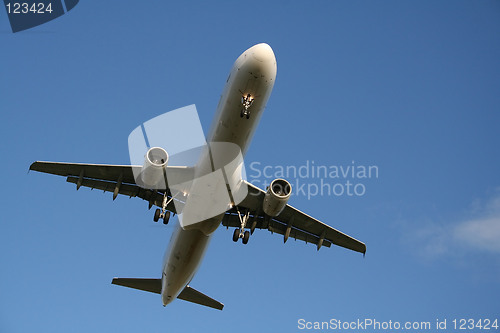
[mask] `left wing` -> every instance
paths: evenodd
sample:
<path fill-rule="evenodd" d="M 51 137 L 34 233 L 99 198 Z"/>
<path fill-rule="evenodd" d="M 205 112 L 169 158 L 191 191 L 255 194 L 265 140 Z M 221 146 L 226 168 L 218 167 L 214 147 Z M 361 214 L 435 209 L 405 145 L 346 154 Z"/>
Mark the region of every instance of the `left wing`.
<path fill-rule="evenodd" d="M 169 190 L 163 190 L 145 189 L 135 183 L 134 172 L 135 171 L 140 173 L 142 166 L 122 165 L 91 164 L 75 163 L 47 162 L 37 161 L 30 165 L 30 170 L 67 177 L 67 182 L 76 184 L 77 190 L 82 186 L 113 193 L 113 200 L 120 194 L 132 197 L 138 197 L 149 202 L 149 207 L 155 206 L 162 207 L 163 197 L 166 191 L 169 198 L 171 197 Z M 177 173 L 181 176 L 175 178 L 187 177 L 186 178 L 192 177 L 193 168 L 185 167 L 167 167 L 169 173 Z M 176 213 L 174 202 L 170 201 L 166 208 L 171 212 Z"/>
<path fill-rule="evenodd" d="M 316 244 L 318 250 L 323 246 L 329 247 L 333 244 L 358 252 L 365 254 L 366 248 L 365 244 L 318 220 L 304 213 L 288 204 L 279 215 L 273 218 L 266 216 L 261 209 L 265 194 L 263 190 L 246 181 L 248 188 L 248 195 L 238 206 L 241 208 L 245 208 L 251 212 L 250 219 L 247 225 L 252 231 L 256 228 L 263 229 L 267 229 L 273 233 L 275 232 L 284 236 L 284 243 L 290 237 L 310 243 Z M 222 224 L 228 227 L 240 227 L 240 223 L 239 216 L 234 208 L 227 213 L 222 222 Z"/>

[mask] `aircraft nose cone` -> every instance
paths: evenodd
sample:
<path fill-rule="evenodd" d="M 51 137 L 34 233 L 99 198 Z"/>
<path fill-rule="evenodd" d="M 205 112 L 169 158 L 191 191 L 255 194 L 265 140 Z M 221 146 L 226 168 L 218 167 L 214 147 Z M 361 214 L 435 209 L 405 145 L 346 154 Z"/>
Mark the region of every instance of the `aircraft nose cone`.
<path fill-rule="evenodd" d="M 252 75 L 255 78 L 262 78 L 269 84 L 273 83 L 276 76 L 277 68 L 275 55 L 271 47 L 265 43 L 261 43 L 251 47 L 241 54 L 235 62 L 235 67 L 248 75 Z"/>
<path fill-rule="evenodd" d="M 266 43 L 261 43 L 251 47 L 249 51 L 250 51 L 252 55 L 257 61 L 264 62 L 275 62 L 275 56 L 273 51 L 271 47 Z"/>

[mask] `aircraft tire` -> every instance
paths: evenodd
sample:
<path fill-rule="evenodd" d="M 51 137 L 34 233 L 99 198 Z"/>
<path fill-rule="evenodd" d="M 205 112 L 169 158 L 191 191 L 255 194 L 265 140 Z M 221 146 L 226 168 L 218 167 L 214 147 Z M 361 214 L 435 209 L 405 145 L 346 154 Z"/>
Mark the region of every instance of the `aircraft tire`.
<path fill-rule="evenodd" d="M 233 238 L 232 238 L 234 242 L 237 242 L 239 238 L 239 230 L 238 228 L 236 229 L 235 230 L 233 234 Z"/>
<path fill-rule="evenodd" d="M 170 215 L 170 211 L 167 211 L 164 216 L 163 219 L 163 224 L 167 225 L 169 221 Z"/>
<path fill-rule="evenodd" d="M 161 211 L 159 208 L 155 210 L 155 213 L 153 219 L 154 222 L 158 222 L 160 217 Z"/>
<path fill-rule="evenodd" d="M 244 234 L 243 238 L 242 240 L 243 244 L 247 244 L 249 240 L 250 234 L 250 232 L 249 231 L 245 231 Z"/>

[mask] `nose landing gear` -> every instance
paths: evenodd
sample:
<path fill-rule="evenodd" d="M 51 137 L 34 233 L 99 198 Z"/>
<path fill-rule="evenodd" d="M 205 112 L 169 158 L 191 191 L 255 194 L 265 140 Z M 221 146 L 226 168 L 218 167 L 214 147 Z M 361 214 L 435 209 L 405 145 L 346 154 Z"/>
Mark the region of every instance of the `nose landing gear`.
<path fill-rule="evenodd" d="M 250 115 L 250 111 L 249 109 L 253 103 L 254 101 L 254 97 L 251 96 L 251 94 L 247 94 L 246 96 L 242 96 L 241 101 L 242 106 L 243 104 L 243 109 L 241 110 L 240 115 L 241 118 L 246 117 L 246 119 L 249 119 Z"/>

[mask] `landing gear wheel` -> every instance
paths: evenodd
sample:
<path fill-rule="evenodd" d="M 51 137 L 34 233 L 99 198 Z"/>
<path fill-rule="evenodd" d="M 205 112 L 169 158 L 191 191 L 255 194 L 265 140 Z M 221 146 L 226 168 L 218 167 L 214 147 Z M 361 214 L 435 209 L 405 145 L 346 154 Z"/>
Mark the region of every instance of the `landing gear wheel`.
<path fill-rule="evenodd" d="M 161 214 L 161 210 L 159 208 L 155 210 L 153 221 L 156 222 L 158 222 Z"/>
<path fill-rule="evenodd" d="M 240 232 L 239 229 L 235 229 L 233 235 L 233 241 L 236 242 L 238 241 Z"/>
<path fill-rule="evenodd" d="M 169 221 L 170 215 L 170 211 L 168 211 L 164 214 L 163 219 L 163 224 L 167 225 Z"/>
<path fill-rule="evenodd" d="M 250 114 L 248 111 L 246 114 L 246 119 L 249 119 L 250 118 Z"/>
<path fill-rule="evenodd" d="M 250 236 L 250 232 L 249 231 L 245 231 L 244 234 L 243 238 L 242 240 L 243 244 L 247 244 Z"/>
<path fill-rule="evenodd" d="M 242 110 L 240 112 L 240 117 L 243 118 L 245 114 L 245 112 L 246 111 Z"/>

